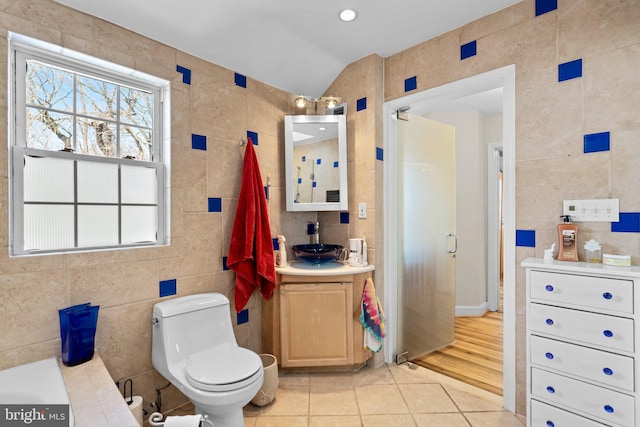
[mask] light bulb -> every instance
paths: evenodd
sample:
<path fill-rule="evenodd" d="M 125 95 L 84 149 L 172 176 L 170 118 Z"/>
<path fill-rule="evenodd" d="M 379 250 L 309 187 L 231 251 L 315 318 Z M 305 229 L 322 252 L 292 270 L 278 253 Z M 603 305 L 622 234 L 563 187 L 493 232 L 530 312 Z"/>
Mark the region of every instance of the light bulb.
<path fill-rule="evenodd" d="M 302 108 L 306 106 L 307 102 L 306 98 L 302 96 L 300 96 L 295 99 L 295 103 L 298 108 Z"/>
<path fill-rule="evenodd" d="M 326 107 L 331 109 L 335 108 L 337 104 L 337 100 L 334 98 L 329 98 L 325 101 Z"/>
<path fill-rule="evenodd" d="M 339 14 L 339 18 L 344 22 L 350 22 L 356 19 L 357 15 L 357 11 L 353 9 L 343 9 Z"/>

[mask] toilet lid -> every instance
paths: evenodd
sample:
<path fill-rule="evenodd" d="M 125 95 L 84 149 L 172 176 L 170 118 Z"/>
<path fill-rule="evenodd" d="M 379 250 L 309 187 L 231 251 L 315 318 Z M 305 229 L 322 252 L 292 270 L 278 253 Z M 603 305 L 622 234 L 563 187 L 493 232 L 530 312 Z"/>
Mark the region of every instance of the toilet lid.
<path fill-rule="evenodd" d="M 263 367 L 260 357 L 254 352 L 236 345 L 226 343 L 189 355 L 186 362 L 187 381 L 193 386 L 199 389 L 213 391 L 227 391 L 241 388 L 255 381 Z"/>

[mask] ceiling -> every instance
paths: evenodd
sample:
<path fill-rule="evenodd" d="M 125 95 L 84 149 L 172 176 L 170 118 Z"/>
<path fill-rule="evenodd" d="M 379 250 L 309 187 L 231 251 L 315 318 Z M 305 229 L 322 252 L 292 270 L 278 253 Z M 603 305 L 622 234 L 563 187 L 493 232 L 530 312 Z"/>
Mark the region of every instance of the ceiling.
<path fill-rule="evenodd" d="M 517 0 L 407 0 L 400 1 L 378 0 L 181 0 L 54 0 L 59 3 L 103 19 L 188 53 L 286 91 L 312 98 L 319 98 L 338 75 L 349 64 L 372 53 L 386 57 L 521 1 Z M 350 23 L 339 21 L 338 14 L 345 7 L 356 9 L 358 13 L 356 20 Z"/>

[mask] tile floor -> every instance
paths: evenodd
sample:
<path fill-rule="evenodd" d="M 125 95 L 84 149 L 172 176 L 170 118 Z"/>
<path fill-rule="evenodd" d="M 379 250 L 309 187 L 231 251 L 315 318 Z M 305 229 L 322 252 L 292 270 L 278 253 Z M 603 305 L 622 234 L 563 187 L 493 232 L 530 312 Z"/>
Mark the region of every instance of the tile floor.
<path fill-rule="evenodd" d="M 525 425 L 525 419 L 503 410 L 501 397 L 423 368 L 410 369 L 408 365 L 385 365 L 375 369 L 366 367 L 357 372 L 349 373 L 280 373 L 280 382 L 276 399 L 268 406 L 260 407 L 249 404 L 244 409 L 245 427 L 387 427 L 423 426 L 440 427 L 521 427 Z M 168 415 L 193 414 L 193 407 L 189 404 Z"/>

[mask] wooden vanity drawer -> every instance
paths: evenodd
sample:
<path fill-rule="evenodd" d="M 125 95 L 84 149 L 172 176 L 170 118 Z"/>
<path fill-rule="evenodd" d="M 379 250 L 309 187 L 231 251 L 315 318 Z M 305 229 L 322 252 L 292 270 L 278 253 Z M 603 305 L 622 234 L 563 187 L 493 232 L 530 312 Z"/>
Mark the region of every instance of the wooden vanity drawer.
<path fill-rule="evenodd" d="M 530 416 L 531 420 L 530 427 L 547 427 L 551 426 L 556 427 L 607 427 L 606 425 L 583 417 L 541 402 L 532 399 L 531 404 L 531 412 Z"/>
<path fill-rule="evenodd" d="M 629 357 L 550 339 L 532 335 L 530 342 L 530 359 L 532 363 L 545 367 L 577 376 L 606 385 L 620 388 L 634 392 L 634 359 Z"/>
<path fill-rule="evenodd" d="M 531 392 L 532 396 L 561 407 L 595 417 L 605 423 L 614 423 L 618 425 L 632 427 L 635 423 L 635 401 L 634 397 L 600 387 L 535 368 L 531 368 Z"/>
<path fill-rule="evenodd" d="M 601 346 L 607 348 L 631 352 L 634 351 L 634 323 L 633 319 L 612 316 L 587 312 L 532 303 L 530 307 L 530 331 L 577 341 L 591 345 Z"/>
<path fill-rule="evenodd" d="M 596 277 L 536 271 L 531 271 L 530 294 L 532 299 L 565 304 L 582 307 L 633 314 L 633 282 L 628 280 Z"/>

